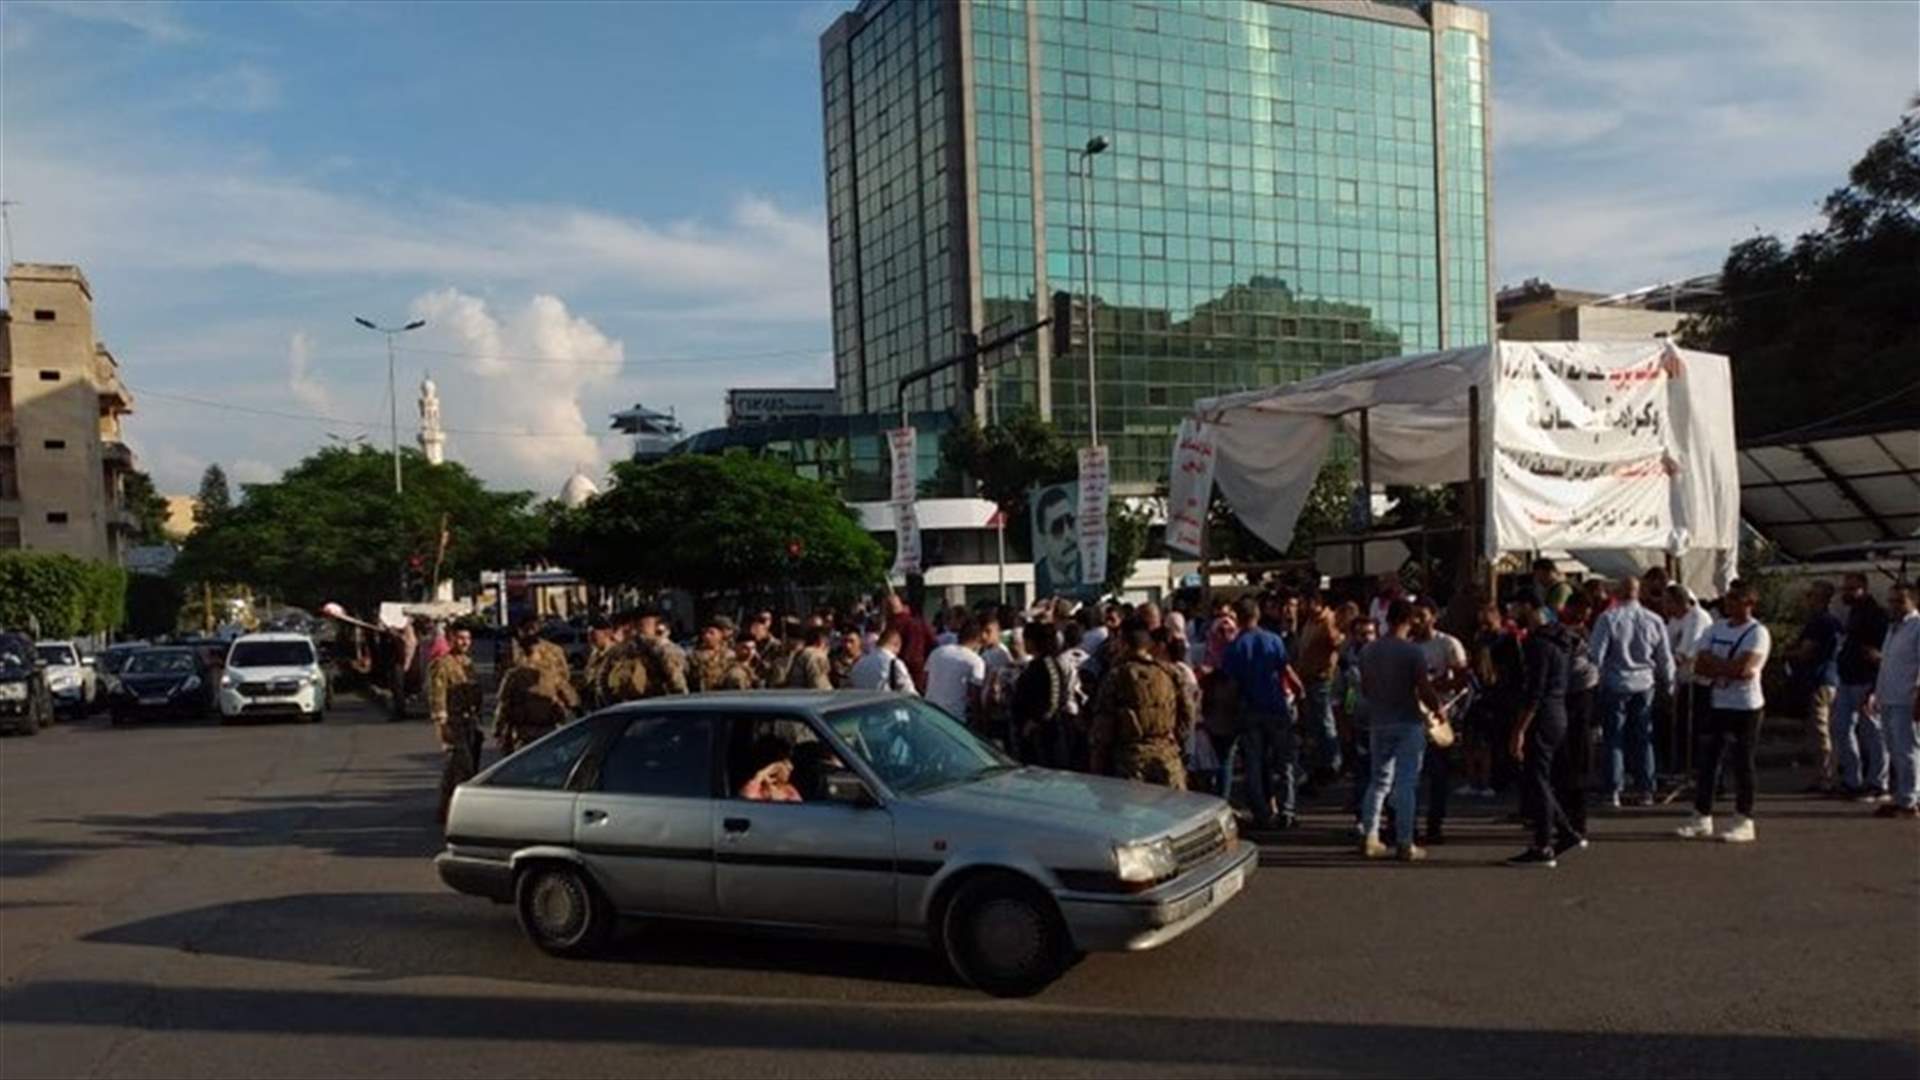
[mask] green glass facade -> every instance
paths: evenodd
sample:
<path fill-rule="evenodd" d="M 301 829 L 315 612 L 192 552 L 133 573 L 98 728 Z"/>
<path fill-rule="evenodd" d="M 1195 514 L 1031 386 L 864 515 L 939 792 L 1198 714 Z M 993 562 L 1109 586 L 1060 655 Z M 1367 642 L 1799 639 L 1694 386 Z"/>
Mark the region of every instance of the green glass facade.
<path fill-rule="evenodd" d="M 830 217 L 863 216 L 858 230 L 832 225 L 836 346 L 843 409 L 888 410 L 897 374 L 951 353 L 968 327 L 983 335 L 1050 313 L 1053 292 L 1071 294 L 1078 322 L 1090 295 L 1094 314 L 1100 432 L 1120 483 L 1145 488 L 1164 480 L 1170 434 L 1195 399 L 1386 356 L 1488 341 L 1492 324 L 1488 237 L 1486 16 L 1457 6 L 1206 0 L 867 0 L 822 38 L 827 94 Z M 950 210 L 936 221 L 923 215 L 918 235 L 946 245 L 906 267 L 864 231 L 865 196 L 842 211 L 839 195 L 864 189 L 868 169 L 891 170 L 893 156 L 869 157 L 860 139 L 861 100 L 898 93 L 895 83 L 863 81 L 857 56 L 909 31 L 939 38 L 918 55 L 941 62 L 945 125 L 921 119 L 921 162 L 938 170 Z M 980 393 L 969 401 L 951 378 L 911 393 L 916 406 L 1002 411 L 1038 406 L 1067 432 L 1085 436 L 1089 412 L 1085 333 L 1077 327 L 1064 356 L 1038 337 L 992 358 Z M 898 324 L 842 302 L 891 288 L 919 291 L 924 312 L 902 342 Z M 835 109 L 852 112 L 851 143 L 836 144 Z M 1091 159 L 1079 151 L 1096 134 L 1110 145 Z M 836 64 L 853 66 L 836 100 Z M 932 289 L 936 261 L 945 296 Z"/>

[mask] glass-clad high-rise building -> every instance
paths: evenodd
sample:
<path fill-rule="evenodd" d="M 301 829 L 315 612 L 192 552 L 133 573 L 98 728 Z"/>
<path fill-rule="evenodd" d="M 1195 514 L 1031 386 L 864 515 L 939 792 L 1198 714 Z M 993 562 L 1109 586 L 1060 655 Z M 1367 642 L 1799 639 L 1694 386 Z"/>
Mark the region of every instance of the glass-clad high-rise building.
<path fill-rule="evenodd" d="M 1460 5 L 1328 0 L 864 0 L 821 37 L 836 384 L 845 412 L 894 411 L 900 378 L 954 353 L 968 330 L 985 338 L 1065 309 L 1077 324 L 1062 353 L 1047 333 L 992 356 L 980 386 L 966 387 L 957 368 L 910 386 L 906 403 L 915 410 L 952 408 L 991 416 L 1035 407 L 1067 432 L 1085 437 L 1090 413 L 1085 312 L 1092 300 L 1100 440 L 1112 448 L 1116 481 L 1138 487 L 1163 479 L 1170 434 L 1195 398 L 1304 377 L 1333 366 L 1491 339 L 1487 14 Z"/>

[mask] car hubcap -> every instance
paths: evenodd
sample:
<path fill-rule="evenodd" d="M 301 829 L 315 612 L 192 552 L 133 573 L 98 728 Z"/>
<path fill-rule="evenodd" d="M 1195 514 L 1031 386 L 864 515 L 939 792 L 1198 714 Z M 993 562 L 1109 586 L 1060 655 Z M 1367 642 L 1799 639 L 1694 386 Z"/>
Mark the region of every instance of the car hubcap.
<path fill-rule="evenodd" d="M 1046 932 L 1039 913 L 1029 904 L 1017 900 L 1003 899 L 988 902 L 978 910 L 973 924 L 977 959 L 987 971 L 994 974 L 1015 973 L 1026 970 L 1040 961 L 1045 946 Z"/>
<path fill-rule="evenodd" d="M 561 874 L 547 874 L 536 885 L 532 896 L 531 913 L 533 921 L 543 936 L 551 940 L 564 941 L 576 935 L 584 921 L 586 908 L 585 898 L 578 883 L 569 876 Z"/>

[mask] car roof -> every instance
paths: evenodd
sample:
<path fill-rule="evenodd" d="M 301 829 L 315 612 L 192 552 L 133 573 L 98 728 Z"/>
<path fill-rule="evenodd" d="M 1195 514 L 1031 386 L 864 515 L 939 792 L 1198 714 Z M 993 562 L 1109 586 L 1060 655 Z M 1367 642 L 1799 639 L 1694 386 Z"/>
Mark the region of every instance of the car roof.
<path fill-rule="evenodd" d="M 247 634 L 235 639 L 234 644 L 257 642 L 311 642 L 310 636 L 305 634 L 286 632 L 268 632 Z"/>
<path fill-rule="evenodd" d="M 905 695 L 882 691 L 753 690 L 702 693 L 651 698 L 621 706 L 620 711 L 686 710 L 748 712 L 798 712 L 815 713 L 832 711 L 840 708 L 901 700 Z"/>

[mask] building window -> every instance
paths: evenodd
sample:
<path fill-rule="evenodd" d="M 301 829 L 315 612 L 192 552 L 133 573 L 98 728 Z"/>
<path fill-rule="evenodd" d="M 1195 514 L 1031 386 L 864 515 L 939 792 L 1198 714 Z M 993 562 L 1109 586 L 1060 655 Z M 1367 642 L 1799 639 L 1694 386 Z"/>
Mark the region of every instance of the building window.
<path fill-rule="evenodd" d="M 41 381 L 56 382 L 60 380 L 60 372 L 56 370 L 50 370 L 42 369 L 39 373 L 39 377 Z"/>
<path fill-rule="evenodd" d="M 45 450 L 61 450 L 66 448 L 66 442 L 62 439 L 49 439 L 44 441 L 43 446 Z"/>
<path fill-rule="evenodd" d="M 46 520 L 48 524 L 63 525 L 68 522 L 68 513 L 60 511 L 51 511 L 46 514 Z"/>
<path fill-rule="evenodd" d="M 34 314 L 35 321 L 42 322 L 51 322 L 56 321 L 56 311 L 49 309 L 35 309 Z"/>
<path fill-rule="evenodd" d="M 9 550 L 16 550 L 21 548 L 23 544 L 19 519 L 15 517 L 0 518 L 0 549 Z"/>

